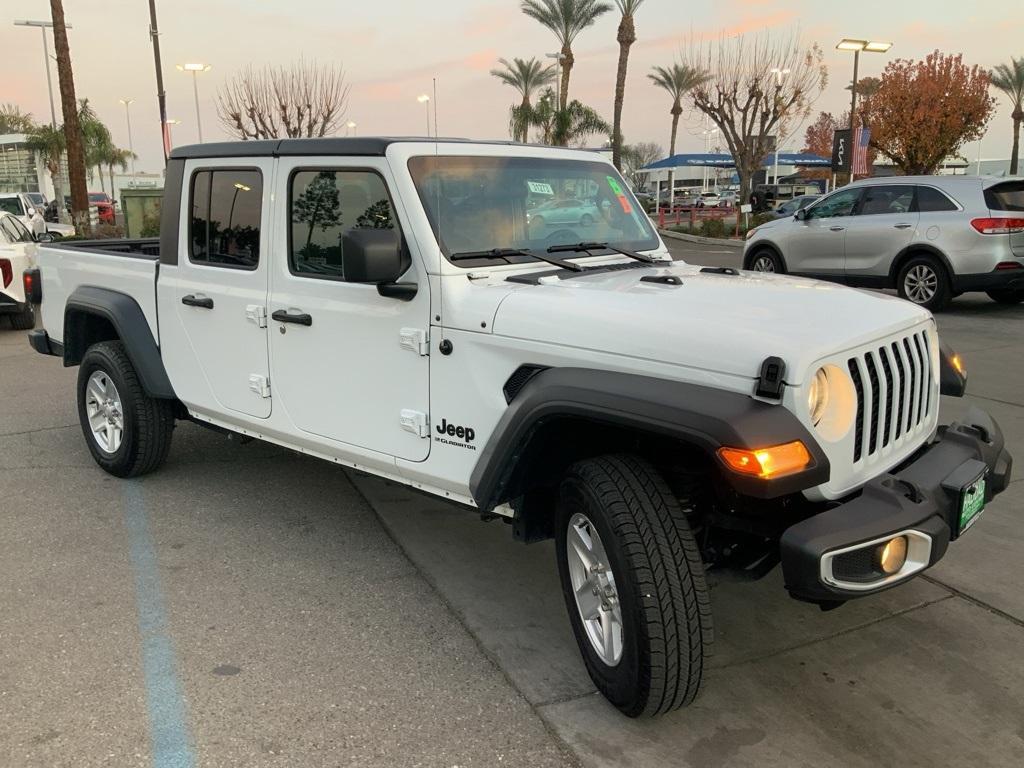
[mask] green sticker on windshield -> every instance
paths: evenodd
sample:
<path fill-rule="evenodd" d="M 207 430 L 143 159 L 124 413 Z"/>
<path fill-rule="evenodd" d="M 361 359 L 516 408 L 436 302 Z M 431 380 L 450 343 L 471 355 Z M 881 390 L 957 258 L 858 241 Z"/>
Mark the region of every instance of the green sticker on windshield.
<path fill-rule="evenodd" d="M 606 179 L 611 189 L 615 195 L 622 195 L 623 193 L 621 188 L 615 178 L 610 176 L 606 176 Z"/>

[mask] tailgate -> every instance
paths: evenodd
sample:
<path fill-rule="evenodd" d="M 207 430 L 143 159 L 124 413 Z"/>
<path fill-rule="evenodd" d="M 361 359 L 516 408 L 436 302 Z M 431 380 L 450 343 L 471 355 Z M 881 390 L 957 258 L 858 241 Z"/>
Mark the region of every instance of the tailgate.
<path fill-rule="evenodd" d="M 991 213 L 995 216 L 1007 216 L 1024 219 L 1024 179 L 1015 179 L 995 183 L 985 189 L 985 199 Z M 1016 228 L 1009 234 L 1011 249 L 1015 257 L 1024 258 L 1024 226 Z"/>

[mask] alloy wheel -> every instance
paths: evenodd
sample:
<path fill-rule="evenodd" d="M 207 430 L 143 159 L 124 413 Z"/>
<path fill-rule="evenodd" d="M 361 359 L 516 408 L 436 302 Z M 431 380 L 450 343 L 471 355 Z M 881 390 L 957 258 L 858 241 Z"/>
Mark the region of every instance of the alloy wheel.
<path fill-rule="evenodd" d="M 933 299 L 938 289 L 938 276 L 932 268 L 925 264 L 917 264 L 910 268 L 904 278 L 904 291 L 908 299 L 917 304 L 923 304 Z"/>
<path fill-rule="evenodd" d="M 756 258 L 752 267 L 753 271 L 774 273 L 776 271 L 774 261 L 769 255 L 763 255 Z"/>
<path fill-rule="evenodd" d="M 616 666 L 622 657 L 623 647 L 623 634 L 622 611 L 617 592 L 615 580 L 606 551 L 596 528 L 585 514 L 576 513 L 569 519 L 566 543 L 568 568 L 577 608 L 588 638 L 594 651 L 607 666 Z"/>
<path fill-rule="evenodd" d="M 100 449 L 109 454 L 116 453 L 122 444 L 124 432 L 124 417 L 120 395 L 107 373 L 97 369 L 90 377 L 86 386 L 86 412 L 93 438 Z"/>

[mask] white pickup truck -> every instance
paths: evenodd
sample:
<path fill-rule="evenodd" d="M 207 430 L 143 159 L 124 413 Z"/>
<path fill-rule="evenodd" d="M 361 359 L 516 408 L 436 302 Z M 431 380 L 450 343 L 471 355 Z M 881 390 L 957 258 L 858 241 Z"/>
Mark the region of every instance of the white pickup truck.
<path fill-rule="evenodd" d="M 27 279 L 43 325 L 29 336 L 33 348 L 78 366 L 78 407 L 85 440 L 100 467 L 122 478 L 155 470 L 167 456 L 176 419 L 256 438 L 391 479 L 509 523 L 515 537 L 528 543 L 553 537 L 568 613 L 587 668 L 602 694 L 629 716 L 661 714 L 693 701 L 714 634 L 705 571 L 729 568 L 757 578 L 781 563 L 788 592 L 826 608 L 903 583 L 935 563 L 1009 482 L 1011 463 L 998 425 L 978 409 L 963 423 L 939 427 L 939 393 L 962 395 L 966 380 L 961 362 L 940 344 L 931 314 L 907 302 L 816 281 L 675 263 L 617 171 L 594 153 L 502 143 L 371 138 L 327 138 L 210 144 L 175 149 L 168 165 L 160 239 L 45 245 Z M 558 208 L 561 200 L 588 213 L 554 223 L 530 212 Z"/>

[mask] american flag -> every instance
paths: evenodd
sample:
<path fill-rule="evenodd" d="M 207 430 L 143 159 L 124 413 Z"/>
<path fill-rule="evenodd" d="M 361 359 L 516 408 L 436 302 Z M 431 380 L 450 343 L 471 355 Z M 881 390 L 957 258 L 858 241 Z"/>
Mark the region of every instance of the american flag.
<path fill-rule="evenodd" d="M 852 174 L 868 175 L 869 171 L 867 165 L 867 156 L 871 133 L 870 128 L 862 127 L 855 128 L 854 147 L 852 158 Z"/>

